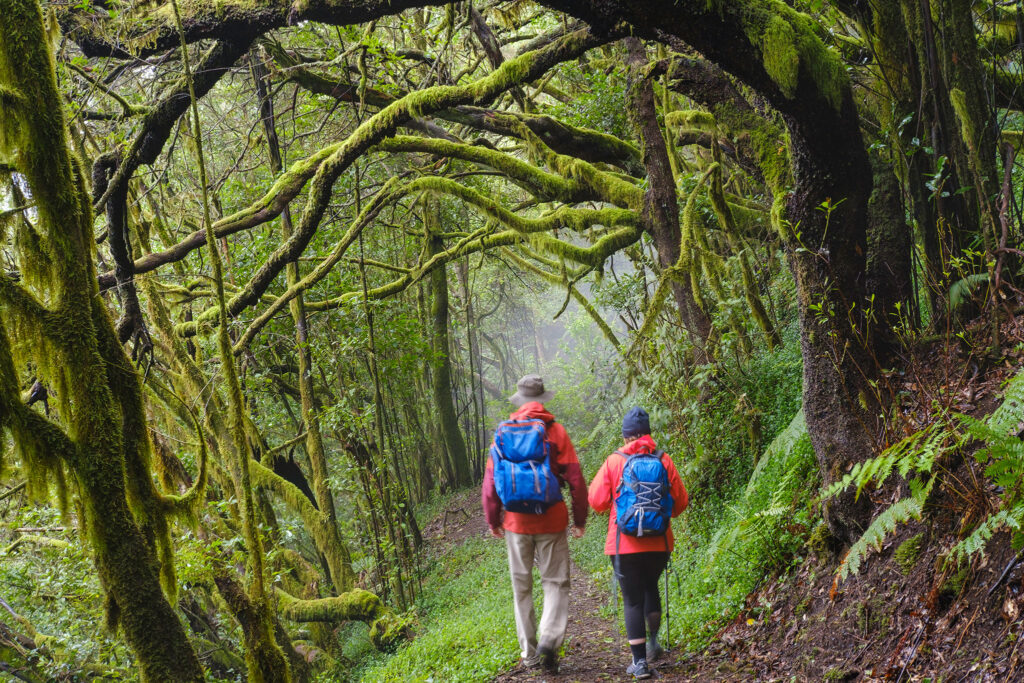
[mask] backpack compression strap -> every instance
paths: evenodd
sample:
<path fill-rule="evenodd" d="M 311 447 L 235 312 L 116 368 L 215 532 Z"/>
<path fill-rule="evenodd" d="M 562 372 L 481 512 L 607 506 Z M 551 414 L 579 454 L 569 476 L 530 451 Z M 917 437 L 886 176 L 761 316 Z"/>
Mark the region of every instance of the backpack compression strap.
<path fill-rule="evenodd" d="M 655 457 L 660 461 L 665 454 L 663 450 L 657 449 L 651 452 L 628 454 L 623 453 L 619 450 L 614 451 L 613 454 L 617 454 L 623 457 L 628 462 L 632 457 L 639 456 L 650 456 Z M 620 563 L 620 554 L 619 550 L 621 537 L 621 529 L 616 519 L 616 522 L 615 572 L 616 576 L 621 578 Z M 637 491 L 638 499 L 647 502 L 647 496 L 651 495 L 655 492 L 646 488 L 643 492 Z M 663 536 L 665 543 L 666 552 L 670 553 L 668 542 L 668 536 L 667 531 Z M 620 473 L 620 481 L 616 489 L 616 493 L 621 490 L 622 484 L 622 477 Z"/>

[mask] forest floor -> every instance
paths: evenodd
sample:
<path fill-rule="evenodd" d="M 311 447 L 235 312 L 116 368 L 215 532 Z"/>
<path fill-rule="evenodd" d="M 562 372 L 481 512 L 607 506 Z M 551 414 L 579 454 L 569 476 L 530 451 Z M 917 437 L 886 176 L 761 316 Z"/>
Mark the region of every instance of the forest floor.
<path fill-rule="evenodd" d="M 953 544 L 996 505 L 1001 492 L 990 484 L 968 450 L 945 464 L 944 482 L 933 508 L 923 521 L 903 525 L 866 559 L 861 573 L 839 583 L 834 572 L 841 556 L 822 551 L 766 577 L 759 588 L 748 596 L 746 607 L 699 653 L 674 653 L 657 664 L 655 680 L 674 681 L 991 681 L 1024 680 L 1024 566 L 1005 532 L 993 537 L 984 556 L 957 572 L 941 561 Z M 889 378 L 900 390 L 904 415 L 926 421 L 940 399 L 947 410 L 982 417 L 999 404 L 1003 382 L 1024 365 L 1024 344 L 1018 344 L 996 357 L 981 359 L 962 358 L 957 347 L 935 346 L 916 361 L 911 370 Z M 630 658 L 619 625 L 608 612 L 608 593 L 574 563 L 568 632 L 559 676 L 514 667 L 493 679 L 501 682 L 627 680 L 624 669 Z M 427 528 L 425 535 L 435 547 L 459 543 L 487 532 L 475 490 L 455 498 Z M 905 485 L 892 484 L 867 492 L 879 511 L 905 494 Z M 909 541 L 915 544 L 915 553 L 897 552 Z M 943 368 L 967 368 L 952 376 Z M 1004 339 L 1016 338 L 1009 329 Z"/>
<path fill-rule="evenodd" d="M 748 596 L 746 608 L 719 633 L 711 645 L 680 668 L 681 679 L 710 680 L 945 681 L 1024 681 L 1024 649 L 1020 645 L 1024 630 L 1024 564 L 1004 531 L 991 538 L 983 555 L 959 569 L 944 562 L 946 553 L 997 506 L 1003 491 L 993 485 L 972 456 L 977 444 L 969 445 L 941 462 L 942 486 L 930 499 L 924 520 L 902 525 L 865 559 L 861 572 L 839 582 L 835 572 L 841 556 L 833 554 L 813 555 L 781 577 L 766 580 L 760 589 Z M 903 372 L 890 377 L 900 396 L 900 409 L 910 425 L 924 426 L 938 412 L 983 418 L 1001 403 L 1003 383 L 1024 366 L 1024 346 L 1021 342 L 1021 317 L 1004 324 L 1002 352 L 985 357 L 967 357 L 959 344 L 936 344 L 919 355 Z M 907 493 L 904 483 L 886 485 L 866 492 L 879 512 Z M 1024 434 L 1024 414 L 1016 434 Z"/>
<path fill-rule="evenodd" d="M 612 620 L 603 616 L 602 611 L 607 601 L 607 590 L 598 587 L 576 563 L 572 561 L 570 570 L 571 584 L 569 620 L 559 674 L 555 676 L 546 675 L 538 669 L 526 669 L 518 665 L 493 679 L 505 683 L 552 680 L 575 682 L 610 680 L 621 677 L 630 660 L 625 640 Z M 424 534 L 430 544 L 459 544 L 472 537 L 490 537 L 480 508 L 479 493 L 474 490 L 452 499 L 444 511 L 427 526 Z"/>
<path fill-rule="evenodd" d="M 608 590 L 598 585 L 573 561 L 570 570 L 571 584 L 569 620 L 563 653 L 556 676 L 548 675 L 538 669 L 528 669 L 518 665 L 491 680 L 502 683 L 520 683 L 526 681 L 555 681 L 570 683 L 626 679 L 625 668 L 631 661 L 629 651 L 620 627 L 610 618 L 604 616 L 608 599 Z M 453 498 L 442 512 L 424 528 L 424 536 L 430 545 L 449 545 L 462 543 L 473 537 L 490 537 L 480 507 L 479 492 L 472 490 Z M 680 665 L 673 652 L 669 651 L 656 665 L 658 679 L 669 681 L 683 681 L 691 679 L 678 673 Z M 606 524 L 606 518 L 598 518 L 593 523 Z"/>

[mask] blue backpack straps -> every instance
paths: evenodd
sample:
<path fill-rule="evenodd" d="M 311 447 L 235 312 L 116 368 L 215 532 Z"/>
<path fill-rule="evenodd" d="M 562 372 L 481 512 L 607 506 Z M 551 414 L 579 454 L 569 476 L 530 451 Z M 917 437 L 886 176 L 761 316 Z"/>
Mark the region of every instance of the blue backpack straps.
<path fill-rule="evenodd" d="M 546 437 L 545 423 L 541 419 L 510 420 L 499 423 L 491 449 L 491 455 L 494 467 L 494 480 L 498 496 L 507 511 L 540 514 L 562 498 L 558 480 L 551 467 L 551 449 Z"/>
<path fill-rule="evenodd" d="M 665 548 L 668 552 L 668 540 L 666 534 L 669 528 L 674 501 L 671 494 L 667 471 L 662 461 L 663 451 L 657 450 L 652 453 L 642 452 L 628 455 L 618 451 L 614 452 L 626 458 L 615 497 L 616 515 L 616 532 L 615 565 L 616 575 L 620 574 L 618 559 L 621 534 L 639 537 L 664 536 Z"/>

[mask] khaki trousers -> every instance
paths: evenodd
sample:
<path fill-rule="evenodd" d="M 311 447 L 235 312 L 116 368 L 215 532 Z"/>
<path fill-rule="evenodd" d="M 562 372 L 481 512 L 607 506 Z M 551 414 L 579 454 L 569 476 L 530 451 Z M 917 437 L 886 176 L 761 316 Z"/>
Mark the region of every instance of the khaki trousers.
<path fill-rule="evenodd" d="M 538 657 L 538 648 L 549 648 L 556 652 L 562 645 L 567 625 L 570 581 L 569 574 L 569 550 L 566 532 L 543 534 L 517 534 L 506 530 L 505 535 L 510 572 L 514 594 L 514 607 L 518 640 L 523 661 L 534 664 Z M 532 592 L 533 586 L 532 568 L 535 561 L 540 572 L 544 596 L 539 642 L 538 638 Z"/>

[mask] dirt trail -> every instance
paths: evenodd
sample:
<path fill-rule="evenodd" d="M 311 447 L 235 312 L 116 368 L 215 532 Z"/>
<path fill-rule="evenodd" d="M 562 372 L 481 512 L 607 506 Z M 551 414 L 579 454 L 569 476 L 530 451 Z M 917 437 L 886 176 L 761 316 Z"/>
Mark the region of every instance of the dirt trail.
<path fill-rule="evenodd" d="M 554 676 L 542 673 L 539 669 L 524 669 L 518 666 L 497 676 L 492 680 L 502 683 L 517 683 L 523 681 L 546 681 L 569 683 L 614 680 L 633 680 L 624 673 L 631 658 L 625 640 L 617 625 L 601 615 L 602 609 L 608 600 L 608 587 L 597 585 L 573 562 L 570 572 L 572 582 L 569 619 L 564 650 L 559 674 Z M 425 528 L 425 536 L 430 543 L 458 544 L 471 537 L 488 535 L 487 528 L 479 508 L 478 493 L 468 492 L 450 503 L 445 510 Z M 680 664 L 670 652 L 665 658 L 657 663 L 655 676 L 650 680 L 671 681 L 690 680 L 679 672 Z"/>

